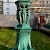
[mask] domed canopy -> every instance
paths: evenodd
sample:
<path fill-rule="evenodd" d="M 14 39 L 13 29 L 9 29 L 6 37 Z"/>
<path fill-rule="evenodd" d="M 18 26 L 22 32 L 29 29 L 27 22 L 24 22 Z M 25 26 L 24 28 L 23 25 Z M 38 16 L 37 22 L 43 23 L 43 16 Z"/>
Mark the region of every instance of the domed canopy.
<path fill-rule="evenodd" d="M 31 3 L 31 1 L 29 0 L 18 0 L 14 3 L 17 5 L 30 5 Z"/>
<path fill-rule="evenodd" d="M 20 1 L 31 1 L 29 0 L 17 0 Z"/>

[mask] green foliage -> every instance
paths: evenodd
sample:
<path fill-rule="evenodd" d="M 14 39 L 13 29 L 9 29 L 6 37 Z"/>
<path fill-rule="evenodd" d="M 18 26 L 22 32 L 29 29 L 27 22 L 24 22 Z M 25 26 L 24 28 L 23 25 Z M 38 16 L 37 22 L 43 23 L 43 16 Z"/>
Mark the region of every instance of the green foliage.
<path fill-rule="evenodd" d="M 11 50 L 8 48 L 14 48 L 15 47 L 16 37 L 16 31 L 11 29 L 5 28 L 7 29 L 3 28 L 1 29 L 0 30 L 0 50 Z M 36 50 L 50 50 L 50 37 L 47 36 L 39 31 L 32 31 L 31 34 L 31 39 L 32 47 Z"/>
<path fill-rule="evenodd" d="M 50 37 L 48 37 L 48 36 L 44 34 L 39 31 L 32 31 L 31 35 L 32 45 L 35 50 L 50 50 Z"/>
<path fill-rule="evenodd" d="M 46 24 L 45 26 L 44 24 L 44 28 L 50 29 L 50 24 Z"/>
<path fill-rule="evenodd" d="M 7 50 L 8 50 L 8 48 L 12 48 L 12 47 L 15 47 L 15 42 L 16 42 L 16 31 L 15 30 L 9 29 L 8 28 L 2 28 L 2 29 L 0 29 L 0 45 L 2 45 L 0 46 L 1 48 L 0 49 L 1 50 L 1 48 L 3 48 L 2 50 L 4 50 L 5 49 L 6 50 L 7 47 Z M 2 47 L 1 46 L 2 46 Z"/>

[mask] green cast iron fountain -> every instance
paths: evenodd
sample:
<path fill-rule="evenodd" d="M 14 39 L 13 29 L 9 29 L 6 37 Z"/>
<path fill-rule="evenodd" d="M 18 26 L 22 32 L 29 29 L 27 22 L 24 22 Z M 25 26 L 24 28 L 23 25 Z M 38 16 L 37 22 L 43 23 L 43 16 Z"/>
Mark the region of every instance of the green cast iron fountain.
<path fill-rule="evenodd" d="M 30 37 L 31 29 L 29 22 L 30 22 L 30 7 L 31 3 L 30 0 L 19 0 L 15 2 L 15 3 L 17 7 L 17 12 L 16 17 L 18 21 L 18 23 L 16 27 L 17 35 L 16 48 L 14 49 L 10 49 L 13 50 L 35 50 L 33 49 L 32 49 L 31 45 L 31 41 Z"/>

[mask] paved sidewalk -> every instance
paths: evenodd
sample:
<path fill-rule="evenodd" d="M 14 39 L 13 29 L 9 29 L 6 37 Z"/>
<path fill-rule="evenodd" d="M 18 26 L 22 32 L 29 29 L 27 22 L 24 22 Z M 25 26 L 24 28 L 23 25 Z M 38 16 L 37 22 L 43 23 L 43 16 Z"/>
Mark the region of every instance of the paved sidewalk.
<path fill-rule="evenodd" d="M 0 27 L 15 27 L 17 23 L 16 16 L 14 15 L 15 16 L 11 15 L 0 15 Z"/>

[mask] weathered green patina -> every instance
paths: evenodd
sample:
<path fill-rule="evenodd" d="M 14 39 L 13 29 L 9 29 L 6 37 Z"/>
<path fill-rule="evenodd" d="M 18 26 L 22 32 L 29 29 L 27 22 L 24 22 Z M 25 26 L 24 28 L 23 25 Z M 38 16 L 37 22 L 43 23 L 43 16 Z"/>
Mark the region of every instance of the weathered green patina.
<path fill-rule="evenodd" d="M 18 21 L 18 23 L 16 27 L 17 35 L 16 48 L 11 50 L 33 50 L 31 46 L 30 34 L 31 30 L 30 23 L 29 25 L 30 19 L 30 7 L 31 3 L 30 0 L 19 0 L 15 2 L 15 3 L 17 7 L 17 12 L 16 17 Z"/>

